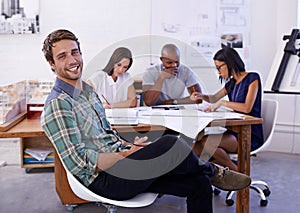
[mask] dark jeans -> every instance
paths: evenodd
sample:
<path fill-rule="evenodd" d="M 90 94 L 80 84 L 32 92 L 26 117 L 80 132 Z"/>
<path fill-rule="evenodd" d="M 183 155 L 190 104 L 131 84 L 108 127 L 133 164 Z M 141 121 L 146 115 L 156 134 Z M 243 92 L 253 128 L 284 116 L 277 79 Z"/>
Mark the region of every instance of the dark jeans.
<path fill-rule="evenodd" d="M 124 159 L 118 162 L 112 167 L 105 172 L 101 172 L 89 187 L 90 190 L 104 197 L 117 200 L 123 200 L 131 198 L 140 193 L 145 192 L 150 192 L 162 194 L 166 194 L 183 197 L 187 197 L 187 213 L 212 212 L 212 189 L 210 181 L 210 177 L 215 173 L 214 169 L 211 164 L 202 162 L 190 149 L 186 142 L 175 136 L 167 135 L 160 138 L 151 144 L 143 148 Z"/>

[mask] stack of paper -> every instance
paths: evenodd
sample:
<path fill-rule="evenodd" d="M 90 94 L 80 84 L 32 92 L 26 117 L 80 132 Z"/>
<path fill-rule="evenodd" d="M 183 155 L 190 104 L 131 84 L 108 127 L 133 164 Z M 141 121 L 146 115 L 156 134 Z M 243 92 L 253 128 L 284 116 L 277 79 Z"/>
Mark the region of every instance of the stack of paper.
<path fill-rule="evenodd" d="M 49 154 L 53 152 L 54 151 L 50 148 L 27 148 L 23 151 L 26 153 L 30 155 L 39 161 L 45 161 L 45 160 Z"/>

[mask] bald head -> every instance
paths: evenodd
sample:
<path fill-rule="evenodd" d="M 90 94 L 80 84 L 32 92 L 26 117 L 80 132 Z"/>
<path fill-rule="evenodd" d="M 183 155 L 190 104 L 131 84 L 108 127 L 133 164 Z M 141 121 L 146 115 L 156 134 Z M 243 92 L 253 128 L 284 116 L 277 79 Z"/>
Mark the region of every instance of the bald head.
<path fill-rule="evenodd" d="M 161 57 L 163 57 L 178 61 L 179 61 L 180 57 L 180 52 L 177 46 L 173 44 L 167 44 L 165 45 L 164 45 L 161 51 Z"/>
<path fill-rule="evenodd" d="M 173 68 L 177 69 L 179 67 L 180 63 L 180 52 L 177 46 L 173 44 L 167 44 L 165 45 L 164 45 L 161 51 L 161 56 L 160 58 L 162 62 L 164 67 L 168 69 Z"/>

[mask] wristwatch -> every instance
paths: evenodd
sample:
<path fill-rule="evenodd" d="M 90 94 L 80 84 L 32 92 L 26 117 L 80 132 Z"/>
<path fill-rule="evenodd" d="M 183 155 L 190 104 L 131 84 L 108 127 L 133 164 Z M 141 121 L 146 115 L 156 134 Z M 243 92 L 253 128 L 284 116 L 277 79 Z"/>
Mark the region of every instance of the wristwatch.
<path fill-rule="evenodd" d="M 178 103 L 178 102 L 175 98 L 173 101 L 173 105 L 177 105 Z"/>

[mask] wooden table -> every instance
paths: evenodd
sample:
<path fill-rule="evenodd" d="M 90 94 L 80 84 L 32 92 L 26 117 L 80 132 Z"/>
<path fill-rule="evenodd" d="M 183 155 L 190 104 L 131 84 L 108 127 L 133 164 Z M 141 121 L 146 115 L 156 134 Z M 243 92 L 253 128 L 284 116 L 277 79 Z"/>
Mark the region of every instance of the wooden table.
<path fill-rule="evenodd" d="M 56 188 L 57 192 L 60 197 L 63 204 L 77 204 L 87 202 L 77 197 L 71 190 L 68 184 L 65 171 L 60 161 L 56 158 L 55 163 L 51 164 L 32 165 L 23 163 L 23 153 L 25 148 L 29 146 L 32 147 L 37 147 L 44 146 L 51 147 L 52 145 L 45 135 L 40 125 L 39 119 L 25 119 L 4 133 L 0 131 L 0 138 L 21 138 L 21 143 L 20 147 L 21 155 L 21 164 L 22 168 L 52 167 L 55 166 L 55 174 Z M 244 120 L 219 120 L 211 122 L 210 126 L 216 126 L 220 125 L 239 133 L 238 141 L 238 168 L 240 172 L 250 175 L 250 154 L 251 132 L 251 125 L 262 123 L 262 119 L 249 116 L 246 116 Z M 241 213 L 249 213 L 249 188 L 237 191 L 236 202 L 236 212 Z M 137 126 L 115 126 L 114 128 L 119 132 L 150 131 L 163 130 L 167 129 L 165 127 L 156 125 L 146 125 L 140 124 Z"/>

